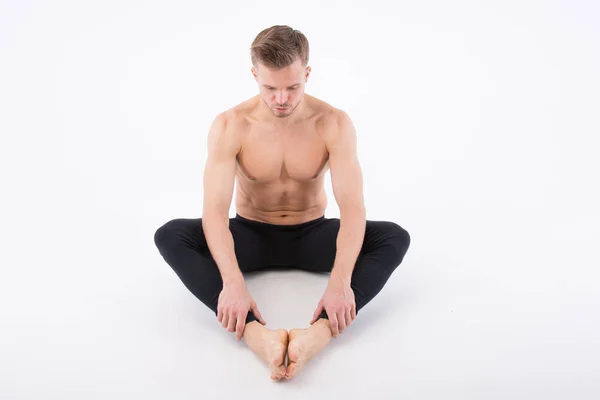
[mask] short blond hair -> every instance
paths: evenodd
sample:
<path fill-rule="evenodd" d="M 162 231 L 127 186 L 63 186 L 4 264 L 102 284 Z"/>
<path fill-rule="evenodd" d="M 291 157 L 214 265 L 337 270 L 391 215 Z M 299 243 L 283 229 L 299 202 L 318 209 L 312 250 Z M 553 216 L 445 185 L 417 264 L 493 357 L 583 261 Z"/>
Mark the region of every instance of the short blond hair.
<path fill-rule="evenodd" d="M 299 58 L 304 66 L 307 66 L 309 58 L 309 44 L 305 34 L 286 25 L 275 25 L 261 31 L 256 37 L 252 43 L 250 50 L 252 64 L 255 68 L 258 63 L 274 69 L 282 68 L 292 64 Z"/>

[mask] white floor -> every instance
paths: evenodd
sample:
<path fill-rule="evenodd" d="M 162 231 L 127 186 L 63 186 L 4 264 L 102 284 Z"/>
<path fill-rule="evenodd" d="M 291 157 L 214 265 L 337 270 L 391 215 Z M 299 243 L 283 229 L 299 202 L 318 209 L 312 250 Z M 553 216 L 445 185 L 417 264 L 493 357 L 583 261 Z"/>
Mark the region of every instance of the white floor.
<path fill-rule="evenodd" d="M 497 218 L 475 220 L 461 217 L 436 219 L 438 224 L 427 222 L 412 227 L 413 244 L 404 261 L 379 296 L 365 307 L 345 334 L 336 339 L 293 380 L 283 383 L 270 382 L 268 369 L 246 347 L 218 325 L 213 315 L 184 288 L 152 246 L 152 223 L 103 212 L 70 225 L 77 230 L 62 241 L 54 238 L 22 252 L 29 260 L 29 267 L 10 271 L 11 282 L 3 281 L 2 399 L 90 398 L 99 399 L 229 398 L 249 394 L 266 398 L 322 398 L 333 396 L 428 399 L 528 398 L 593 399 L 600 393 L 597 379 L 599 350 L 597 281 L 585 280 L 586 269 L 597 259 L 592 249 L 599 235 L 559 215 L 551 221 L 536 219 L 533 213 L 512 216 L 523 221 L 519 230 L 510 221 Z M 306 327 L 326 282 L 326 277 L 295 271 L 274 271 L 250 277 L 247 283 L 270 328 Z M 97 226 L 97 233 L 87 237 L 91 226 Z M 561 233 L 579 229 L 579 234 Z"/>
<path fill-rule="evenodd" d="M 598 183 L 600 34 L 597 29 L 598 8 L 591 3 L 490 2 L 486 7 L 469 2 L 407 3 L 400 12 L 385 14 L 383 8 L 350 5 L 333 30 L 330 16 L 344 11 L 331 5 L 326 15 L 262 14 L 243 4 L 236 15 L 219 9 L 209 19 L 197 3 L 70 2 L 2 3 L 0 17 L 0 115 L 2 179 L 0 294 L 0 399 L 290 399 L 409 399 L 413 400 L 564 399 L 600 399 L 600 255 L 600 193 Z M 213 314 L 189 293 L 154 247 L 153 232 L 168 219 L 202 216 L 202 174 L 207 126 L 216 112 L 256 93 L 248 71 L 232 67 L 246 61 L 246 43 L 262 28 L 288 20 L 314 37 L 315 78 L 306 90 L 349 112 L 356 122 L 369 219 L 394 220 L 409 231 L 413 242 L 404 260 L 380 294 L 360 312 L 354 324 L 290 382 L 271 382 L 267 366 L 218 324 Z M 297 271 L 277 271 L 248 277 L 248 285 L 270 328 L 306 327 L 328 278 Z M 369 56 L 355 60 L 354 47 L 328 47 L 332 31 L 344 33 Z M 208 62 L 203 52 L 213 53 L 220 46 L 206 39 L 220 37 L 231 50 L 224 64 Z M 349 29 L 377 16 L 377 29 Z M 327 217 L 338 216 L 330 186 Z M 381 57 L 380 72 L 368 58 Z M 218 34 L 233 25 L 231 37 Z"/>

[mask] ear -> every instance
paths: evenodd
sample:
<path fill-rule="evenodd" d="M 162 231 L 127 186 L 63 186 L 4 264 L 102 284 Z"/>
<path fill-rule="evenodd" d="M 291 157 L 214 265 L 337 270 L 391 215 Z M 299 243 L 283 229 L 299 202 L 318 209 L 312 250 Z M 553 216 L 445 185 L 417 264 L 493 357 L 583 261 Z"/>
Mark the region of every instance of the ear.
<path fill-rule="evenodd" d="M 306 68 L 306 78 L 305 82 L 307 81 L 309 76 L 311 72 L 311 68 L 312 67 L 308 66 Z"/>
<path fill-rule="evenodd" d="M 257 79 L 257 73 L 254 67 L 251 67 L 251 72 L 254 78 Z"/>

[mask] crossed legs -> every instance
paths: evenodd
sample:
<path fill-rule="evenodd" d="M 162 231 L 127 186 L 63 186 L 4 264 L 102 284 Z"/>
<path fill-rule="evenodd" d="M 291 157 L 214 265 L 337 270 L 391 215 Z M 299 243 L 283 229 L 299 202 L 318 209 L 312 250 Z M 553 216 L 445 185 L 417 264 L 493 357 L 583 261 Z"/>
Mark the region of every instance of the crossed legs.
<path fill-rule="evenodd" d="M 340 220 L 335 218 L 327 219 L 323 218 L 299 225 L 284 227 L 254 222 L 237 217 L 230 219 L 230 227 L 234 240 L 236 257 L 241 271 L 248 272 L 259 269 L 263 266 L 284 263 L 290 263 L 308 271 L 321 272 L 331 271 L 336 255 L 336 241 Z M 154 241 L 164 259 L 173 269 L 187 288 L 217 315 L 218 298 L 223 285 L 219 271 L 208 248 L 202 227 L 201 219 L 176 219 L 165 224 L 156 231 Z M 324 310 L 318 320 L 307 329 L 293 329 L 288 333 L 285 329 L 269 330 L 257 321 L 252 312 L 248 313 L 243 337 L 250 348 L 270 366 L 272 379 L 291 378 L 316 354 L 325 348 L 332 336 L 327 314 Z M 363 244 L 352 274 L 351 285 L 355 297 L 356 313 L 379 293 L 408 250 L 410 239 L 408 232 L 393 222 L 367 220 Z M 289 361 L 285 364 L 286 353 Z"/>

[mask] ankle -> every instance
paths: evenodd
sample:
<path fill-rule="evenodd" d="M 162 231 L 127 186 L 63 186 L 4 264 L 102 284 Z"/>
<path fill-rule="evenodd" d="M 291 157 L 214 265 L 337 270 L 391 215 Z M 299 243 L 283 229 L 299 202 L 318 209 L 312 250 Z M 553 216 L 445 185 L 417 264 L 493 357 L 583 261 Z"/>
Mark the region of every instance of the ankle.
<path fill-rule="evenodd" d="M 329 321 L 327 318 L 319 318 L 313 325 L 313 327 L 315 327 L 318 329 L 328 333 L 331 334 L 330 322 Z"/>
<path fill-rule="evenodd" d="M 253 320 L 245 324 L 245 329 L 248 329 L 249 327 L 252 329 L 259 327 L 260 327 L 264 326 L 258 322 L 259 321 Z"/>
<path fill-rule="evenodd" d="M 250 321 L 252 322 L 249 322 L 245 325 L 244 330 L 243 337 L 246 338 L 249 336 L 256 336 L 256 335 L 261 333 L 262 330 L 267 330 L 259 322 L 255 321 Z"/>

